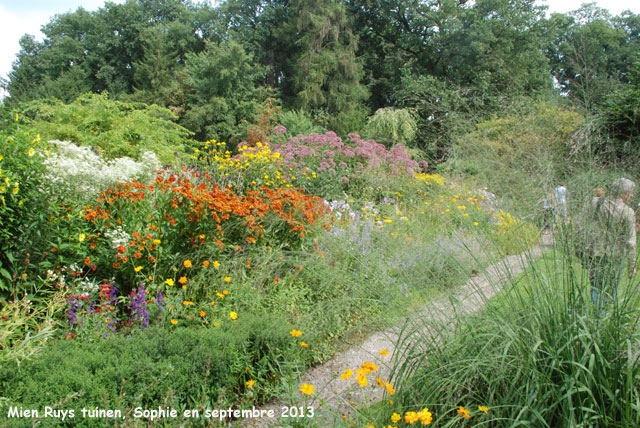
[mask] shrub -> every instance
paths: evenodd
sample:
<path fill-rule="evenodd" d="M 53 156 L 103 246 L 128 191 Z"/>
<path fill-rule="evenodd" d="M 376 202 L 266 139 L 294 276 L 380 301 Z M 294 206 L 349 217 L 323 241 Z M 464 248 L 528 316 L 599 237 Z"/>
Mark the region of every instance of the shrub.
<path fill-rule="evenodd" d="M 5 365 L 0 368 L 0 383 L 5 402 L 0 420 L 6 428 L 24 426 L 25 419 L 6 419 L 8 406 L 21 406 L 26 409 L 39 409 L 69 400 L 59 408 L 75 410 L 76 418 L 66 420 L 44 419 L 48 427 L 113 427 L 114 420 L 81 418 L 80 408 L 120 409 L 131 419 L 134 407 L 146 409 L 169 407 L 177 409 L 180 417 L 168 420 L 171 426 L 184 421 L 181 414 L 184 409 L 224 408 L 242 406 L 248 402 L 260 403 L 266 400 L 280 381 L 281 376 L 290 375 L 298 364 L 290 358 L 296 354 L 290 348 L 297 346 L 289 334 L 290 327 L 286 321 L 273 315 L 257 314 L 242 317 L 225 328 L 197 329 L 178 328 L 173 331 L 150 329 L 127 336 L 113 336 L 106 340 L 87 342 L 75 340 L 61 340 L 50 346 L 40 358 L 17 369 Z M 206 426 L 205 419 L 192 421 L 198 426 Z M 252 388 L 246 385 L 249 380 L 256 381 Z"/>
<path fill-rule="evenodd" d="M 483 184 L 490 183 L 494 192 L 513 201 L 516 212 L 531 212 L 545 194 L 544 188 L 547 183 L 557 183 L 571 173 L 571 164 L 567 161 L 572 158 L 570 141 L 582 120 L 580 114 L 543 103 L 534 106 L 523 113 L 508 114 L 502 117 L 495 117 L 478 124 L 476 130 L 457 139 L 452 159 L 448 163 L 448 167 L 458 172 L 471 173 L 471 180 Z"/>
<path fill-rule="evenodd" d="M 140 155 L 140 161 L 137 162 L 130 158 L 119 158 L 106 162 L 100 155 L 93 152 L 89 147 L 78 146 L 72 143 L 57 141 L 50 141 L 58 149 L 43 161 L 47 169 L 47 180 L 49 187 L 56 188 L 56 193 L 64 193 L 64 197 L 79 201 L 85 201 L 96 196 L 100 192 L 127 181 L 139 181 L 145 183 L 151 182 L 155 177 L 155 171 L 160 169 L 161 165 L 154 152 L 145 152 Z"/>
<path fill-rule="evenodd" d="M 22 276 L 30 263 L 38 263 L 54 232 L 50 225 L 52 217 L 56 218 L 64 210 L 52 203 L 45 177 L 46 170 L 43 161 L 47 154 L 47 147 L 38 134 L 30 134 L 19 122 L 18 115 L 3 111 L 4 119 L 10 123 L 0 133 L 0 299 L 7 296 L 11 286 L 13 295 L 31 291 L 28 287 L 23 287 L 18 291 L 14 286 L 25 283 Z"/>
<path fill-rule="evenodd" d="M 373 116 L 369 117 L 362 133 L 368 138 L 370 138 L 389 146 L 396 144 L 400 144 L 412 147 L 417 131 L 417 125 L 414 116 L 410 110 L 406 109 L 383 108 L 376 111 Z"/>
<path fill-rule="evenodd" d="M 280 126 L 284 126 L 287 137 L 288 136 L 294 137 L 300 135 L 309 135 L 313 133 L 321 134 L 327 132 L 327 130 L 314 123 L 312 119 L 301 110 L 288 110 L 280 113 L 277 118 L 278 123 Z"/>
<path fill-rule="evenodd" d="M 89 93 L 79 97 L 69 104 L 53 99 L 38 100 L 25 104 L 22 109 L 25 116 L 30 119 L 29 128 L 36 131 L 46 140 L 70 141 L 80 145 L 95 147 L 107 159 L 122 157 L 139 158 L 141 152 L 148 151 L 155 152 L 163 163 L 170 163 L 175 159 L 174 152 L 183 152 L 183 143 L 191 134 L 188 130 L 174 123 L 177 118 L 170 110 L 154 105 L 150 106 L 142 103 L 126 103 L 109 99 L 106 92 L 99 95 Z"/>

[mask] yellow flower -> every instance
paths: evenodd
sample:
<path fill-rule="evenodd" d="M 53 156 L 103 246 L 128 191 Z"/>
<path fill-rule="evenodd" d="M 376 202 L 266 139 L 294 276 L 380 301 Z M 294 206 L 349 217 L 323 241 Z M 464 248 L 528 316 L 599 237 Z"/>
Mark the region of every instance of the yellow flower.
<path fill-rule="evenodd" d="M 188 260 L 185 260 L 183 264 L 185 268 L 189 268 L 192 267 L 192 263 L 191 260 L 187 259 Z"/>
<path fill-rule="evenodd" d="M 366 375 L 372 371 L 376 371 L 378 370 L 378 366 L 370 362 L 364 362 L 361 366 L 360 370 L 356 371 L 358 372 Z"/>
<path fill-rule="evenodd" d="M 216 321 L 212 324 L 216 327 L 219 327 L 220 326 L 220 322 Z"/>
<path fill-rule="evenodd" d="M 403 418 L 399 414 L 394 412 L 391 417 L 391 421 L 394 423 L 400 422 L 399 421 Z"/>
<path fill-rule="evenodd" d="M 221 265 L 220 264 L 218 261 L 214 261 L 213 264 L 214 267 L 217 268 Z"/>
<path fill-rule="evenodd" d="M 133 269 L 135 270 L 133 271 L 138 272 L 143 269 L 143 266 L 138 266 Z"/>
<path fill-rule="evenodd" d="M 173 286 L 174 284 L 174 280 L 170 278 L 169 278 L 165 280 L 165 284 L 167 284 L 169 286 Z"/>
<path fill-rule="evenodd" d="M 432 421 L 432 416 L 431 412 L 429 412 L 428 408 L 424 408 L 423 410 L 417 413 L 417 415 L 422 425 L 430 425 Z"/>
<path fill-rule="evenodd" d="M 226 290 L 223 290 L 222 294 L 224 295 L 228 295 L 229 293 L 229 291 L 225 289 Z"/>
<path fill-rule="evenodd" d="M 357 374 L 359 375 L 355 378 L 360 386 L 363 387 L 367 385 L 368 381 L 365 375 L 361 374 Z"/>
<path fill-rule="evenodd" d="M 19 192 L 19 188 L 17 183 L 14 183 L 14 187 L 12 191 L 13 194 L 17 194 Z"/>
<path fill-rule="evenodd" d="M 217 297 L 222 298 L 224 298 L 224 295 L 222 293 L 218 292 L 216 292 Z"/>
<path fill-rule="evenodd" d="M 172 319 L 171 322 L 171 324 L 176 325 L 178 324 L 178 321 L 174 319 Z"/>
<path fill-rule="evenodd" d="M 251 388 L 255 383 L 255 380 L 251 379 L 253 380 L 250 380 L 245 383 L 247 387 L 247 388 Z"/>
<path fill-rule="evenodd" d="M 395 390 L 392 385 L 389 382 L 385 382 L 385 386 L 387 391 L 390 396 L 394 395 L 395 391 Z"/>
<path fill-rule="evenodd" d="M 457 409 L 457 413 L 458 413 L 460 417 L 464 417 L 466 419 L 470 419 L 470 411 L 466 409 L 462 406 L 461 406 Z"/>
<path fill-rule="evenodd" d="M 314 386 L 306 383 L 304 383 L 299 389 L 303 394 L 310 395 L 314 394 Z"/>
<path fill-rule="evenodd" d="M 408 424 L 412 424 L 418 421 L 420 419 L 419 418 L 416 412 L 406 412 L 404 418 L 406 423 Z"/>
<path fill-rule="evenodd" d="M 159 245 L 161 244 L 161 240 L 157 239 L 153 240 L 153 242 L 155 245 Z"/>
<path fill-rule="evenodd" d="M 384 387 L 384 384 L 381 378 L 379 377 L 377 377 L 376 380 L 376 382 L 380 388 Z"/>
<path fill-rule="evenodd" d="M 185 300 L 183 301 L 183 305 L 193 305 L 193 301 L 189 301 Z"/>
<path fill-rule="evenodd" d="M 387 356 L 389 353 L 390 352 L 386 349 L 382 349 L 384 350 L 381 350 L 379 354 L 381 355 L 379 356 Z"/>
<path fill-rule="evenodd" d="M 340 380 L 346 380 L 352 377 L 353 373 L 353 371 L 349 369 L 347 369 L 341 376 Z"/>
<path fill-rule="evenodd" d="M 229 315 L 232 320 L 236 320 L 238 317 L 237 313 L 233 311 L 231 311 Z"/>
<path fill-rule="evenodd" d="M 300 342 L 300 346 L 304 348 L 308 348 L 308 344 L 304 342 Z"/>
<path fill-rule="evenodd" d="M 293 330 L 289 333 L 294 337 L 298 337 L 302 336 L 302 332 L 298 330 Z"/>
<path fill-rule="evenodd" d="M 232 279 L 228 276 L 225 276 L 224 279 L 225 282 L 230 282 L 231 280 Z"/>
<path fill-rule="evenodd" d="M 28 156 L 30 157 L 34 155 L 35 154 L 35 150 L 32 148 L 30 148 L 28 152 Z"/>
<path fill-rule="evenodd" d="M 85 235 L 84 233 L 80 233 L 78 237 L 79 242 L 83 242 L 85 239 Z"/>
<path fill-rule="evenodd" d="M 485 413 L 485 414 L 488 413 L 489 410 L 488 407 L 484 406 L 478 406 L 478 410 Z"/>

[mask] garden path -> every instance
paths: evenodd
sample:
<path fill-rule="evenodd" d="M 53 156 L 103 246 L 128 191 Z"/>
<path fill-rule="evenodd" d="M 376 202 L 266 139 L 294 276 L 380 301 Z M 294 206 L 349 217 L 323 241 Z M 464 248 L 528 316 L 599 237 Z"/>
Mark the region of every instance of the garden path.
<path fill-rule="evenodd" d="M 428 334 L 427 325 L 447 325 L 452 326 L 457 314 L 472 314 L 483 308 L 487 301 L 499 291 L 512 278 L 523 272 L 526 267 L 552 245 L 552 235 L 543 235 L 540 243 L 522 254 L 508 256 L 468 280 L 466 284 L 454 290 L 451 294 L 437 298 L 429 303 L 427 307 L 415 312 L 401 325 L 374 334 L 365 339 L 363 343 L 353 346 L 325 363 L 309 370 L 302 378 L 299 385 L 306 383 L 314 385 L 315 395 L 305 396 L 297 390 L 293 402 L 278 401 L 261 406 L 260 410 L 273 410 L 276 417 L 272 418 L 265 417 L 240 421 L 237 426 L 252 428 L 292 426 L 279 419 L 283 407 L 302 406 L 313 406 L 315 415 L 308 419 L 308 425 L 316 427 L 330 427 L 339 425 L 333 422 L 344 415 L 349 416 L 359 407 L 365 407 L 382 399 L 384 390 L 376 385 L 375 378 L 379 376 L 384 380 L 389 380 L 394 357 L 402 356 L 402 350 L 395 348 L 403 331 L 414 331 L 419 335 Z M 365 360 L 379 367 L 378 371 L 368 376 L 369 384 L 365 387 L 359 387 L 355 380 L 355 373 L 350 380 L 341 380 L 340 376 L 349 368 L 355 372 Z M 409 338 L 403 337 L 403 346 L 420 346 Z M 289 423 L 296 420 L 301 423 L 295 426 L 306 426 L 303 419 L 289 419 Z M 384 349 L 388 350 L 388 355 L 382 357 L 379 352 Z"/>

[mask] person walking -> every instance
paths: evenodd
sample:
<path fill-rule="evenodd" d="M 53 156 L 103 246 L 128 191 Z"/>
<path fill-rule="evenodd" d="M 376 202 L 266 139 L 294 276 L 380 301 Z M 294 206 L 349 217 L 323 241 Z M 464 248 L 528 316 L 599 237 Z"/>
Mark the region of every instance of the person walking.
<path fill-rule="evenodd" d="M 635 189 L 635 183 L 625 178 L 619 178 L 614 181 L 611 187 L 610 197 L 594 197 L 591 201 L 591 208 L 594 215 L 596 232 L 592 238 L 589 268 L 589 276 L 592 302 L 597 308 L 607 304 L 616 298 L 618 284 L 624 271 L 624 266 L 626 265 L 629 279 L 636 276 L 636 235 L 634 210 L 627 205 Z"/>
<path fill-rule="evenodd" d="M 561 184 L 561 185 L 555 188 L 554 191 L 555 205 L 557 212 L 557 214 L 565 220 L 567 216 L 567 190 L 565 186 Z"/>

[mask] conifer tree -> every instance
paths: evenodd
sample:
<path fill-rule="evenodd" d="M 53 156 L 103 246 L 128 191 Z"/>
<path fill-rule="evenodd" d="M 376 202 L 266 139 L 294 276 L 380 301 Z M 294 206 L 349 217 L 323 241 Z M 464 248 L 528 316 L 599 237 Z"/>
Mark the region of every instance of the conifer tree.
<path fill-rule="evenodd" d="M 357 39 L 349 27 L 344 4 L 336 0 L 295 0 L 292 5 L 296 35 L 296 44 L 297 52 L 293 59 L 293 85 L 297 105 L 308 112 L 319 113 L 326 113 L 332 118 L 329 127 L 343 133 L 353 131 L 360 127 L 366 114 L 361 103 L 368 95 L 366 88 L 361 83 L 363 72 L 362 64 L 356 56 Z"/>

